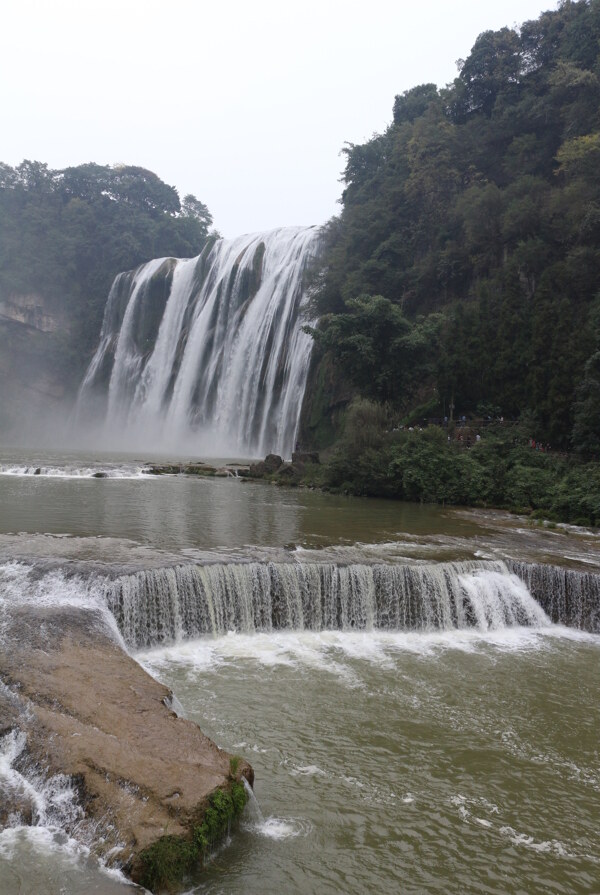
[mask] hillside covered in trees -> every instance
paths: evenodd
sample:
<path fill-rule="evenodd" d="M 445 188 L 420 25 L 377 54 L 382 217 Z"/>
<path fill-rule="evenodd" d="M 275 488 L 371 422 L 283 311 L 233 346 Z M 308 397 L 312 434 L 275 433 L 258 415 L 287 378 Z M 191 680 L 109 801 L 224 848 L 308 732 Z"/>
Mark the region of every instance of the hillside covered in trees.
<path fill-rule="evenodd" d="M 77 386 L 97 341 L 108 292 L 115 276 L 153 258 L 163 256 L 192 256 L 198 254 L 207 238 L 212 219 L 207 207 L 191 194 L 180 200 L 177 190 L 146 169 L 133 166 L 104 166 L 92 163 L 54 171 L 42 162 L 26 160 L 15 168 L 0 163 L 0 370 L 4 384 L 0 402 L 0 425 L 8 426 L 18 412 L 18 405 L 30 396 L 35 407 L 41 396 L 51 400 L 70 395 Z"/>
<path fill-rule="evenodd" d="M 322 424 L 342 391 L 385 407 L 384 418 L 398 422 L 425 417 L 490 416 L 524 421 L 529 434 L 556 447 L 596 456 L 600 445 L 600 0 L 564 0 L 557 9 L 519 27 L 481 33 L 453 83 L 441 91 L 433 84 L 422 84 L 396 97 L 390 127 L 363 145 L 347 145 L 342 214 L 327 225 L 326 268 L 317 276 L 313 303 L 321 322 L 312 332 L 319 349 L 311 380 L 314 393 L 305 414 L 304 438 L 323 447 L 336 431 Z"/>

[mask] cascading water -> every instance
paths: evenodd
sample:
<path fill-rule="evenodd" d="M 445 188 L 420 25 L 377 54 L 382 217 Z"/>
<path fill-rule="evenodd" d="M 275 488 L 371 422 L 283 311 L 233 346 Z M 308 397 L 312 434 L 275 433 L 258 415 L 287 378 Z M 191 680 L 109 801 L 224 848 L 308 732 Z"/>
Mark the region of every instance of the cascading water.
<path fill-rule="evenodd" d="M 112 446 L 119 441 L 125 446 L 189 447 L 207 454 L 257 456 L 273 451 L 289 457 L 294 446 L 310 358 L 311 338 L 301 331 L 305 269 L 318 250 L 319 228 L 288 228 L 209 243 L 196 259 L 157 259 L 115 279 L 107 304 L 99 345 L 80 388 L 74 418 L 77 424 L 98 416 L 98 398 L 103 421 L 100 437 Z"/>
<path fill-rule="evenodd" d="M 60 774 L 49 776 L 45 774 L 43 769 L 31 765 L 26 759 L 26 735 L 18 729 L 13 729 L 0 738 L 0 794 L 2 798 L 2 811 L 0 811 L 0 822 L 6 812 L 5 822 L 8 827 L 17 827 L 21 825 L 44 827 L 57 830 L 72 829 L 83 818 L 83 812 L 78 802 L 76 790 L 72 780 L 67 776 Z"/>
<path fill-rule="evenodd" d="M 579 572 L 545 564 L 527 563 L 510 560 L 506 562 L 509 570 L 521 578 L 534 598 L 543 608 L 553 622 L 589 631 L 600 632 L 600 576 L 587 572 Z"/>
<path fill-rule="evenodd" d="M 519 577 L 509 572 L 504 562 L 471 562 L 417 566 L 266 563 L 191 565 L 141 571 L 107 583 L 106 600 L 126 643 L 135 649 L 206 635 L 222 635 L 232 630 L 247 633 L 277 629 L 350 630 L 389 629 L 425 632 L 471 628 L 485 632 L 511 626 L 548 626 L 550 620 Z"/>

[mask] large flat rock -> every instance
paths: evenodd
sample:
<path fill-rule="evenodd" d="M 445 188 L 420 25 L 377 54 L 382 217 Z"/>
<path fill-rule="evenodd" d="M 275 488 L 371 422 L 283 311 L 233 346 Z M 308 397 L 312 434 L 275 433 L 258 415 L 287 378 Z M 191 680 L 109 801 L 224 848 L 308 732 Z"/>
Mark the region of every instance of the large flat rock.
<path fill-rule="evenodd" d="M 85 819 L 72 834 L 84 836 L 94 829 L 92 848 L 109 863 L 122 865 L 133 878 L 141 878 L 140 854 L 164 836 L 189 838 L 202 820 L 210 799 L 218 789 L 229 790 L 242 775 L 252 782 L 253 771 L 245 761 L 230 763 L 231 756 L 208 739 L 195 724 L 177 716 L 170 706 L 171 692 L 150 676 L 122 649 L 107 617 L 99 611 L 76 607 L 42 607 L 29 605 L 12 608 L 8 618 L 3 620 L 0 669 L 0 734 L 18 727 L 28 738 L 23 761 L 43 768 L 48 775 L 61 773 L 73 778 L 79 793 Z"/>

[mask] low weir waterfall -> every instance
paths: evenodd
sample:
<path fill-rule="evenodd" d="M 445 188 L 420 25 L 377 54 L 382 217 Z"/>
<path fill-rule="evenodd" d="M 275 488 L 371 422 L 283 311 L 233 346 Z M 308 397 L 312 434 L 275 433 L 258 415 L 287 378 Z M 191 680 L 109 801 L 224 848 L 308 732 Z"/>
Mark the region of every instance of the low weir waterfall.
<path fill-rule="evenodd" d="M 205 635 L 221 636 L 231 631 L 250 633 L 277 630 L 368 630 L 379 629 L 428 633 L 472 628 L 484 632 L 517 626 L 545 627 L 555 622 L 591 631 L 600 630 L 600 576 L 562 570 L 555 567 L 496 561 L 472 561 L 426 565 L 339 565 L 331 563 L 242 563 L 191 565 L 145 570 L 106 582 L 105 600 L 127 645 L 135 649 L 172 643 Z"/>
<path fill-rule="evenodd" d="M 271 232 L 210 241 L 198 257 L 191 259 L 159 258 L 116 277 L 107 302 L 100 341 L 81 386 L 74 415 L 75 425 L 101 419 L 99 441 L 126 447 L 181 447 L 220 456 L 262 456 L 271 451 L 290 457 L 295 442 L 311 351 L 311 338 L 302 331 L 305 300 L 304 273 L 319 248 L 319 228 L 282 228 Z"/>

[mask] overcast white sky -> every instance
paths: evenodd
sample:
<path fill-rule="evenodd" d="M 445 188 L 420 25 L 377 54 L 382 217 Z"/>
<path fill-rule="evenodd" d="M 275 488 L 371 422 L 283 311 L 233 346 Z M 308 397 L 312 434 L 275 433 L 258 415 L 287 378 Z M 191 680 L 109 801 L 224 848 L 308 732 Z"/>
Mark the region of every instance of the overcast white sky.
<path fill-rule="evenodd" d="M 558 4 L 551 0 L 294 0 L 33 0 L 4 0 L 2 7 L 2 48 L 0 55 L 1 160 L 14 166 L 24 158 L 42 160 L 57 168 L 92 161 L 104 164 L 121 162 L 147 167 L 184 194 L 191 191 L 209 206 L 217 228 L 226 236 L 284 225 L 320 223 L 339 211 L 341 148 L 345 141 L 358 143 L 383 130 L 391 120 L 394 95 L 423 82 L 448 83 L 456 76 L 456 59 L 466 56 L 480 31 L 521 23 Z"/>

